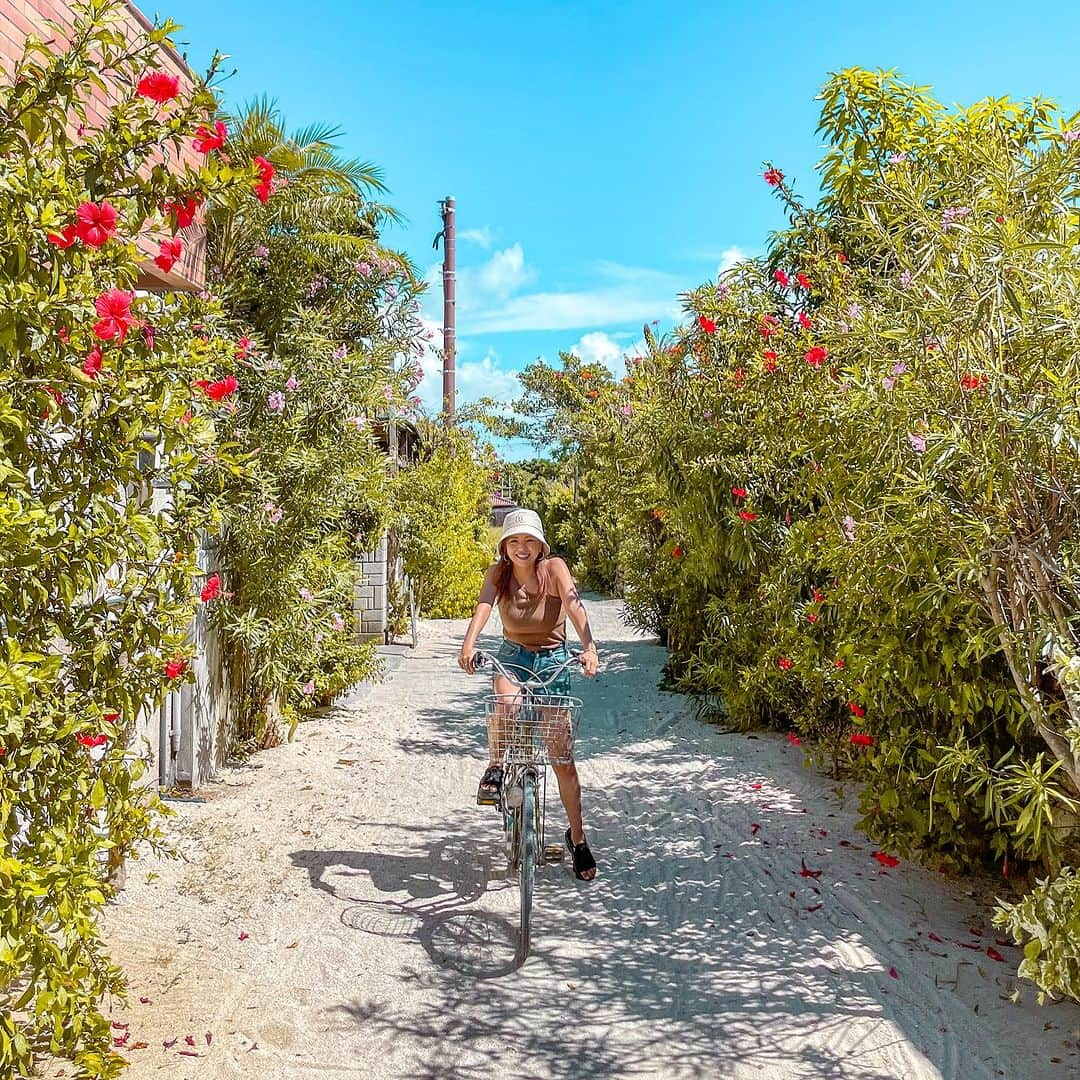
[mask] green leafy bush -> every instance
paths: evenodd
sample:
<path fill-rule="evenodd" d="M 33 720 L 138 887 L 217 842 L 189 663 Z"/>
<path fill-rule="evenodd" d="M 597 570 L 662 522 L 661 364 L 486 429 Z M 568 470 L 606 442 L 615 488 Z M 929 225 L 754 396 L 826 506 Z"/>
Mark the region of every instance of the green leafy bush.
<path fill-rule="evenodd" d="M 770 724 L 809 738 L 834 773 L 862 781 L 863 826 L 877 842 L 945 868 L 1059 868 L 1076 860 L 1075 817 L 1080 801 L 1080 697 L 1072 685 L 1080 620 L 1075 491 L 1080 490 L 1080 413 L 1074 390 L 1080 371 L 1080 264 L 1076 252 L 1080 117 L 1061 118 L 1048 103 L 992 99 L 954 113 L 888 74 L 852 70 L 833 76 L 822 94 L 826 153 L 819 206 L 804 206 L 774 166 L 764 173 L 790 213 L 790 228 L 774 237 L 768 254 L 686 294 L 690 322 L 670 341 L 645 333 L 649 354 L 590 398 L 571 360 L 557 373 L 536 364 L 524 374 L 525 406 L 562 439 L 563 450 L 617 514 L 616 526 L 596 515 L 586 526 L 598 551 L 616 543 L 619 579 L 631 616 L 670 641 L 670 678 L 741 725 Z"/>
<path fill-rule="evenodd" d="M 488 532 L 492 462 L 490 454 L 479 451 L 475 438 L 467 431 L 424 422 L 420 427 L 425 448 L 424 458 L 400 473 L 395 487 L 394 512 L 404 569 L 412 580 L 419 611 L 427 618 L 464 618 L 472 613 L 486 567 L 492 562 L 493 553 Z"/>
<path fill-rule="evenodd" d="M 223 174 L 211 153 L 198 168 L 178 162 L 178 149 L 216 109 L 214 97 L 201 83 L 189 92 L 160 79 L 148 86 L 172 24 L 129 40 L 120 32 L 116 5 L 96 3 L 79 10 L 68 51 L 56 54 L 33 40 L 0 93 L 0 623 L 0 834 L 0 1074 L 26 1076 L 48 1055 L 70 1057 L 80 1076 L 115 1077 L 123 1066 L 98 1005 L 105 994 L 123 994 L 123 978 L 103 949 L 96 917 L 113 888 L 107 872 L 142 842 L 157 843 L 161 806 L 142 783 L 141 748 L 129 746 L 139 712 L 154 710 L 169 688 L 184 677 L 187 628 L 200 593 L 194 550 L 209 513 L 191 497 L 191 480 L 205 457 L 232 468 L 228 452 L 214 443 L 223 406 L 192 385 L 194 379 L 217 380 L 231 357 L 231 343 L 218 332 L 218 318 L 194 297 L 135 296 L 140 260 L 134 238 L 152 234 L 175 252 L 176 215 L 161 207 L 236 186 L 250 196 L 248 176 Z M 95 127 L 87 117 L 88 95 L 95 86 L 107 87 L 115 103 L 105 123 Z M 171 489 L 169 501 L 154 500 L 155 483 Z"/>

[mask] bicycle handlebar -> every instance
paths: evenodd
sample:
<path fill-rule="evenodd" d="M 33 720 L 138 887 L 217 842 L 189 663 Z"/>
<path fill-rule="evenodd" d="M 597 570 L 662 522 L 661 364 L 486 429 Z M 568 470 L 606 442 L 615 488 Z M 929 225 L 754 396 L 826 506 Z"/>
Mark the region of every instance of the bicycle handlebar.
<path fill-rule="evenodd" d="M 544 690 L 555 682 L 563 672 L 567 668 L 575 661 L 580 661 L 582 654 L 580 650 L 569 650 L 569 658 L 561 664 L 544 679 L 538 678 L 535 673 L 515 665 L 505 665 L 494 655 L 476 649 L 473 655 L 477 671 L 490 661 L 497 674 L 502 675 L 521 687 L 527 685 L 534 690 Z M 526 674 L 525 680 L 515 674 L 508 668 L 516 668 Z"/>

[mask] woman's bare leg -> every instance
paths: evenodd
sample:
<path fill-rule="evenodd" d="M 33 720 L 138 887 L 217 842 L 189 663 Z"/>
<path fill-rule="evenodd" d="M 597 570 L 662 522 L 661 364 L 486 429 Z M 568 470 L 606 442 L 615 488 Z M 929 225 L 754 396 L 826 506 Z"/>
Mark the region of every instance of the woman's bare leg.
<path fill-rule="evenodd" d="M 577 844 L 584 842 L 585 838 L 582 819 L 581 789 L 579 776 L 575 764 L 571 762 L 566 764 L 552 766 L 557 778 L 561 799 L 569 820 L 572 843 Z M 591 880 L 595 875 L 595 868 L 583 872 L 582 876 L 583 880 Z"/>

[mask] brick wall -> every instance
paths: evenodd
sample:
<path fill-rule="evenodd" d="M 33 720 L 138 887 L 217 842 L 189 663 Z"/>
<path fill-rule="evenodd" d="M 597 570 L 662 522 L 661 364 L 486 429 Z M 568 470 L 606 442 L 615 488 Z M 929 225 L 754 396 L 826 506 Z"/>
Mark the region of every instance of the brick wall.
<path fill-rule="evenodd" d="M 354 599 L 354 617 L 358 633 L 361 638 L 382 638 L 387 625 L 387 540 L 385 535 L 374 550 L 363 555 L 361 559 L 362 579 Z"/>
<path fill-rule="evenodd" d="M 21 55 L 26 37 L 33 34 L 46 41 L 53 41 L 57 50 L 65 48 L 68 40 L 61 34 L 58 38 L 46 22 L 51 19 L 67 29 L 72 26 L 71 4 L 58 0 L 0 0 L 0 69 L 6 82 L 10 82 L 10 73 Z M 205 278 L 205 233 L 198 220 L 191 228 L 183 230 L 184 256 L 171 273 L 165 275 L 153 263 L 160 237 L 148 234 L 138 238 L 138 248 L 146 254 L 138 287 L 153 290 L 201 289 Z M 158 69 L 180 76 L 182 86 L 191 83 L 191 71 L 175 51 L 163 47 L 159 52 Z M 90 87 L 87 125 L 93 127 L 102 123 L 109 108 L 109 97 L 96 87 Z M 122 9 L 124 22 L 132 35 L 151 27 L 152 23 L 133 4 L 125 3 Z M 198 155 L 185 144 L 179 161 L 197 164 Z M 157 155 L 157 160 L 175 166 L 166 156 L 173 152 L 170 146 Z"/>

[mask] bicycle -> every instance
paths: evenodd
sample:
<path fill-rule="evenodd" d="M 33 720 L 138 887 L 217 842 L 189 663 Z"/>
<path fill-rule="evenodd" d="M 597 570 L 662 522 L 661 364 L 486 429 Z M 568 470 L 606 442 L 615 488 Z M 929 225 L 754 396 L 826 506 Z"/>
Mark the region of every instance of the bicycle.
<path fill-rule="evenodd" d="M 544 679 L 516 665 L 504 665 L 497 657 L 479 651 L 474 654 L 477 670 L 490 662 L 495 671 L 518 686 L 516 694 L 485 694 L 485 710 L 492 761 L 502 765 L 503 775 L 498 799 L 493 802 L 502 811 L 510 874 L 519 876 L 520 914 L 517 961 L 523 963 L 529 952 L 533 886 L 538 867 L 546 862 L 562 861 L 562 844 L 545 845 L 547 765 L 571 762 L 574 738 L 582 704 L 581 699 L 546 692 L 571 664 L 580 661 L 581 652 L 573 651 L 568 659 Z M 525 679 L 515 675 L 511 668 L 525 672 Z"/>

